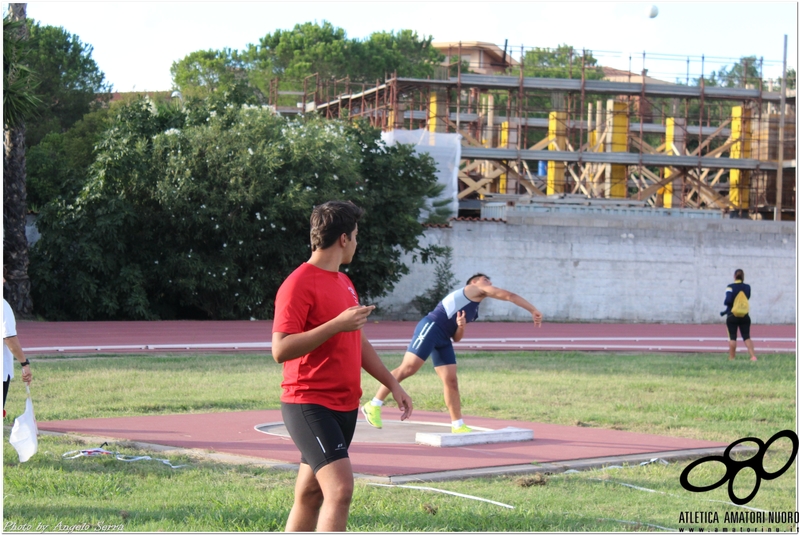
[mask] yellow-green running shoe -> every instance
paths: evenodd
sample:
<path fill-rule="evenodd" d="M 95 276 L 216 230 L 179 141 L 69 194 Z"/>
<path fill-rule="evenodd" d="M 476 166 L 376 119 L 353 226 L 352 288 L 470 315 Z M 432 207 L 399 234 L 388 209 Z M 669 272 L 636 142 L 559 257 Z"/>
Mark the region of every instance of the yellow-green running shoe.
<path fill-rule="evenodd" d="M 474 430 L 466 425 L 461 425 L 461 426 L 457 428 L 453 427 L 452 429 L 452 433 L 469 433 L 473 431 Z"/>
<path fill-rule="evenodd" d="M 381 429 L 382 425 L 381 411 L 382 407 L 372 405 L 370 401 L 361 408 L 361 411 L 365 417 L 368 424 L 376 428 Z"/>

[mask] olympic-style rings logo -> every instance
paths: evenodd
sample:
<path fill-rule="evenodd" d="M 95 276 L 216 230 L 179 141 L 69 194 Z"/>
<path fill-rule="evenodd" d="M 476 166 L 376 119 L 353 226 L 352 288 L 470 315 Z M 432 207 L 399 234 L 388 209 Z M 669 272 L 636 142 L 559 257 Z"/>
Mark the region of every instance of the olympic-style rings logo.
<path fill-rule="evenodd" d="M 755 437 L 743 438 L 732 443 L 725 450 L 723 456 L 710 456 L 696 460 L 685 468 L 680 477 L 680 482 L 683 488 L 692 492 L 705 492 L 718 488 L 729 480 L 728 489 L 728 494 L 732 502 L 738 505 L 743 505 L 751 501 L 755 496 L 760 487 L 761 479 L 766 480 L 775 479 L 785 473 L 796 458 L 799 445 L 799 438 L 796 433 L 790 430 L 783 430 L 775 434 L 764 444 L 762 440 Z M 792 452 L 790 458 L 782 468 L 775 472 L 767 472 L 763 466 L 763 459 L 770 446 L 777 440 L 784 437 L 790 438 L 792 445 Z M 710 485 L 699 487 L 689 483 L 688 478 L 691 471 L 702 463 L 719 461 L 726 466 L 727 470 L 724 476 L 718 481 Z M 735 478 L 740 471 L 747 467 L 753 469 L 756 475 L 756 482 L 750 494 L 744 498 L 740 498 L 735 495 L 733 488 Z M 760 447 L 754 456 L 744 461 L 736 461 L 730 458 L 730 451 L 737 445 L 744 442 L 754 442 Z"/>

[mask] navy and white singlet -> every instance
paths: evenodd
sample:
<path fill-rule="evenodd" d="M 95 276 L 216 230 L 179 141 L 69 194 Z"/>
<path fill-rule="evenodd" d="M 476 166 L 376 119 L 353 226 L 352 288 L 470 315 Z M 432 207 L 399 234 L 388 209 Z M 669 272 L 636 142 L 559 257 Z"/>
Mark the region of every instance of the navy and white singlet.
<path fill-rule="evenodd" d="M 407 350 L 425 360 L 432 355 L 434 367 L 456 363 L 454 350 L 451 339 L 457 329 L 457 313 L 461 311 L 465 312 L 467 324 L 474 321 L 478 318 L 479 302 L 470 301 L 465 295 L 465 288 L 460 288 L 447 295 L 437 304 L 436 308 L 418 323 L 411 341 Z"/>

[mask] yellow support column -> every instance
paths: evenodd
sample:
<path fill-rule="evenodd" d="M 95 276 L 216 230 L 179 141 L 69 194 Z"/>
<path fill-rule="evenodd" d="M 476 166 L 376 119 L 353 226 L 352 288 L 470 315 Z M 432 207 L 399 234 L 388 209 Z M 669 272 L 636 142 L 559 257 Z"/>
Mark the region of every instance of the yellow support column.
<path fill-rule="evenodd" d="M 602 137 L 606 130 L 607 126 L 605 123 L 606 119 L 602 100 L 596 101 L 596 117 L 594 135 L 591 139 L 591 150 L 595 152 L 600 152 L 604 151 L 604 142 L 601 142 Z M 604 178 L 606 165 L 596 164 L 591 164 L 591 169 L 589 178 L 591 186 L 591 197 L 599 197 Z"/>
<path fill-rule="evenodd" d="M 751 111 L 741 106 L 732 107 L 731 139 L 736 140 L 730 148 L 730 159 L 744 159 L 751 158 L 751 142 L 752 136 Z M 731 169 L 729 173 L 730 183 L 729 200 L 736 209 L 749 209 L 749 201 L 750 171 L 738 169 Z"/>
<path fill-rule="evenodd" d="M 487 110 L 486 117 L 485 136 L 483 140 L 483 145 L 490 148 L 495 146 L 494 145 L 496 137 L 495 133 L 494 116 L 494 95 L 489 93 L 486 97 L 486 102 Z"/>
<path fill-rule="evenodd" d="M 678 149 L 680 155 L 684 154 L 684 150 L 685 138 L 684 119 L 667 118 L 666 121 L 665 149 L 664 154 L 673 156 L 677 154 L 674 149 Z M 673 201 L 674 183 L 673 180 L 658 190 L 658 194 L 662 196 L 664 208 L 673 208 Z M 666 167 L 664 171 L 664 177 L 669 178 L 673 173 L 672 168 Z"/>
<path fill-rule="evenodd" d="M 428 111 L 428 130 L 431 134 L 435 134 L 437 132 L 447 132 L 445 119 L 447 116 L 446 111 L 446 101 L 443 94 L 439 91 L 430 91 L 430 101 Z M 430 143 L 435 146 L 435 135 L 430 135 Z"/>
<path fill-rule="evenodd" d="M 547 150 L 566 150 L 566 145 L 565 127 L 566 123 L 566 112 L 554 111 L 549 113 L 549 126 L 548 135 L 550 142 Z M 557 162 L 549 160 L 547 164 L 547 195 L 557 194 L 565 192 L 565 164 L 562 162 Z"/>
<path fill-rule="evenodd" d="M 608 99 L 607 104 L 607 123 L 606 152 L 627 152 L 627 142 L 629 126 L 628 103 Z M 611 164 L 609 176 L 606 175 L 605 186 L 605 198 L 627 198 L 627 167 L 623 165 L 615 165 Z"/>
<path fill-rule="evenodd" d="M 509 138 L 509 130 L 510 128 L 508 120 L 501 123 L 500 137 L 499 148 L 508 148 Z"/>
<path fill-rule="evenodd" d="M 501 123 L 500 138 L 500 148 L 509 148 L 511 139 L 510 124 L 508 120 Z M 497 192 L 501 194 L 507 193 L 507 173 L 504 173 L 499 176 Z"/>
<path fill-rule="evenodd" d="M 388 126 L 388 130 L 404 129 L 404 114 L 406 107 L 406 105 L 398 103 L 396 108 L 392 108 L 389 112 Z"/>

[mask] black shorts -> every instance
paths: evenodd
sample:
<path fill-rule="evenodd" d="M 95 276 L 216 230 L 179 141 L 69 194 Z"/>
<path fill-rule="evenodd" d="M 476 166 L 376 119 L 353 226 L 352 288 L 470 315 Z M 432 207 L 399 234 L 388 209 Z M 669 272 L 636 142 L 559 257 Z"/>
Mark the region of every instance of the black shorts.
<path fill-rule="evenodd" d="M 308 464 L 316 475 L 318 470 L 334 461 L 348 457 L 348 449 L 354 434 L 359 409 L 344 412 L 332 410 L 318 404 L 294 404 L 281 402 L 281 411 L 284 423 L 293 441 L 301 453 L 301 463 Z"/>
<path fill-rule="evenodd" d="M 732 314 L 728 314 L 727 317 L 726 323 L 730 341 L 735 341 L 737 337 L 737 331 L 740 329 L 741 338 L 745 341 L 750 338 L 750 332 L 751 320 L 748 314 L 743 317 L 737 317 Z"/>

